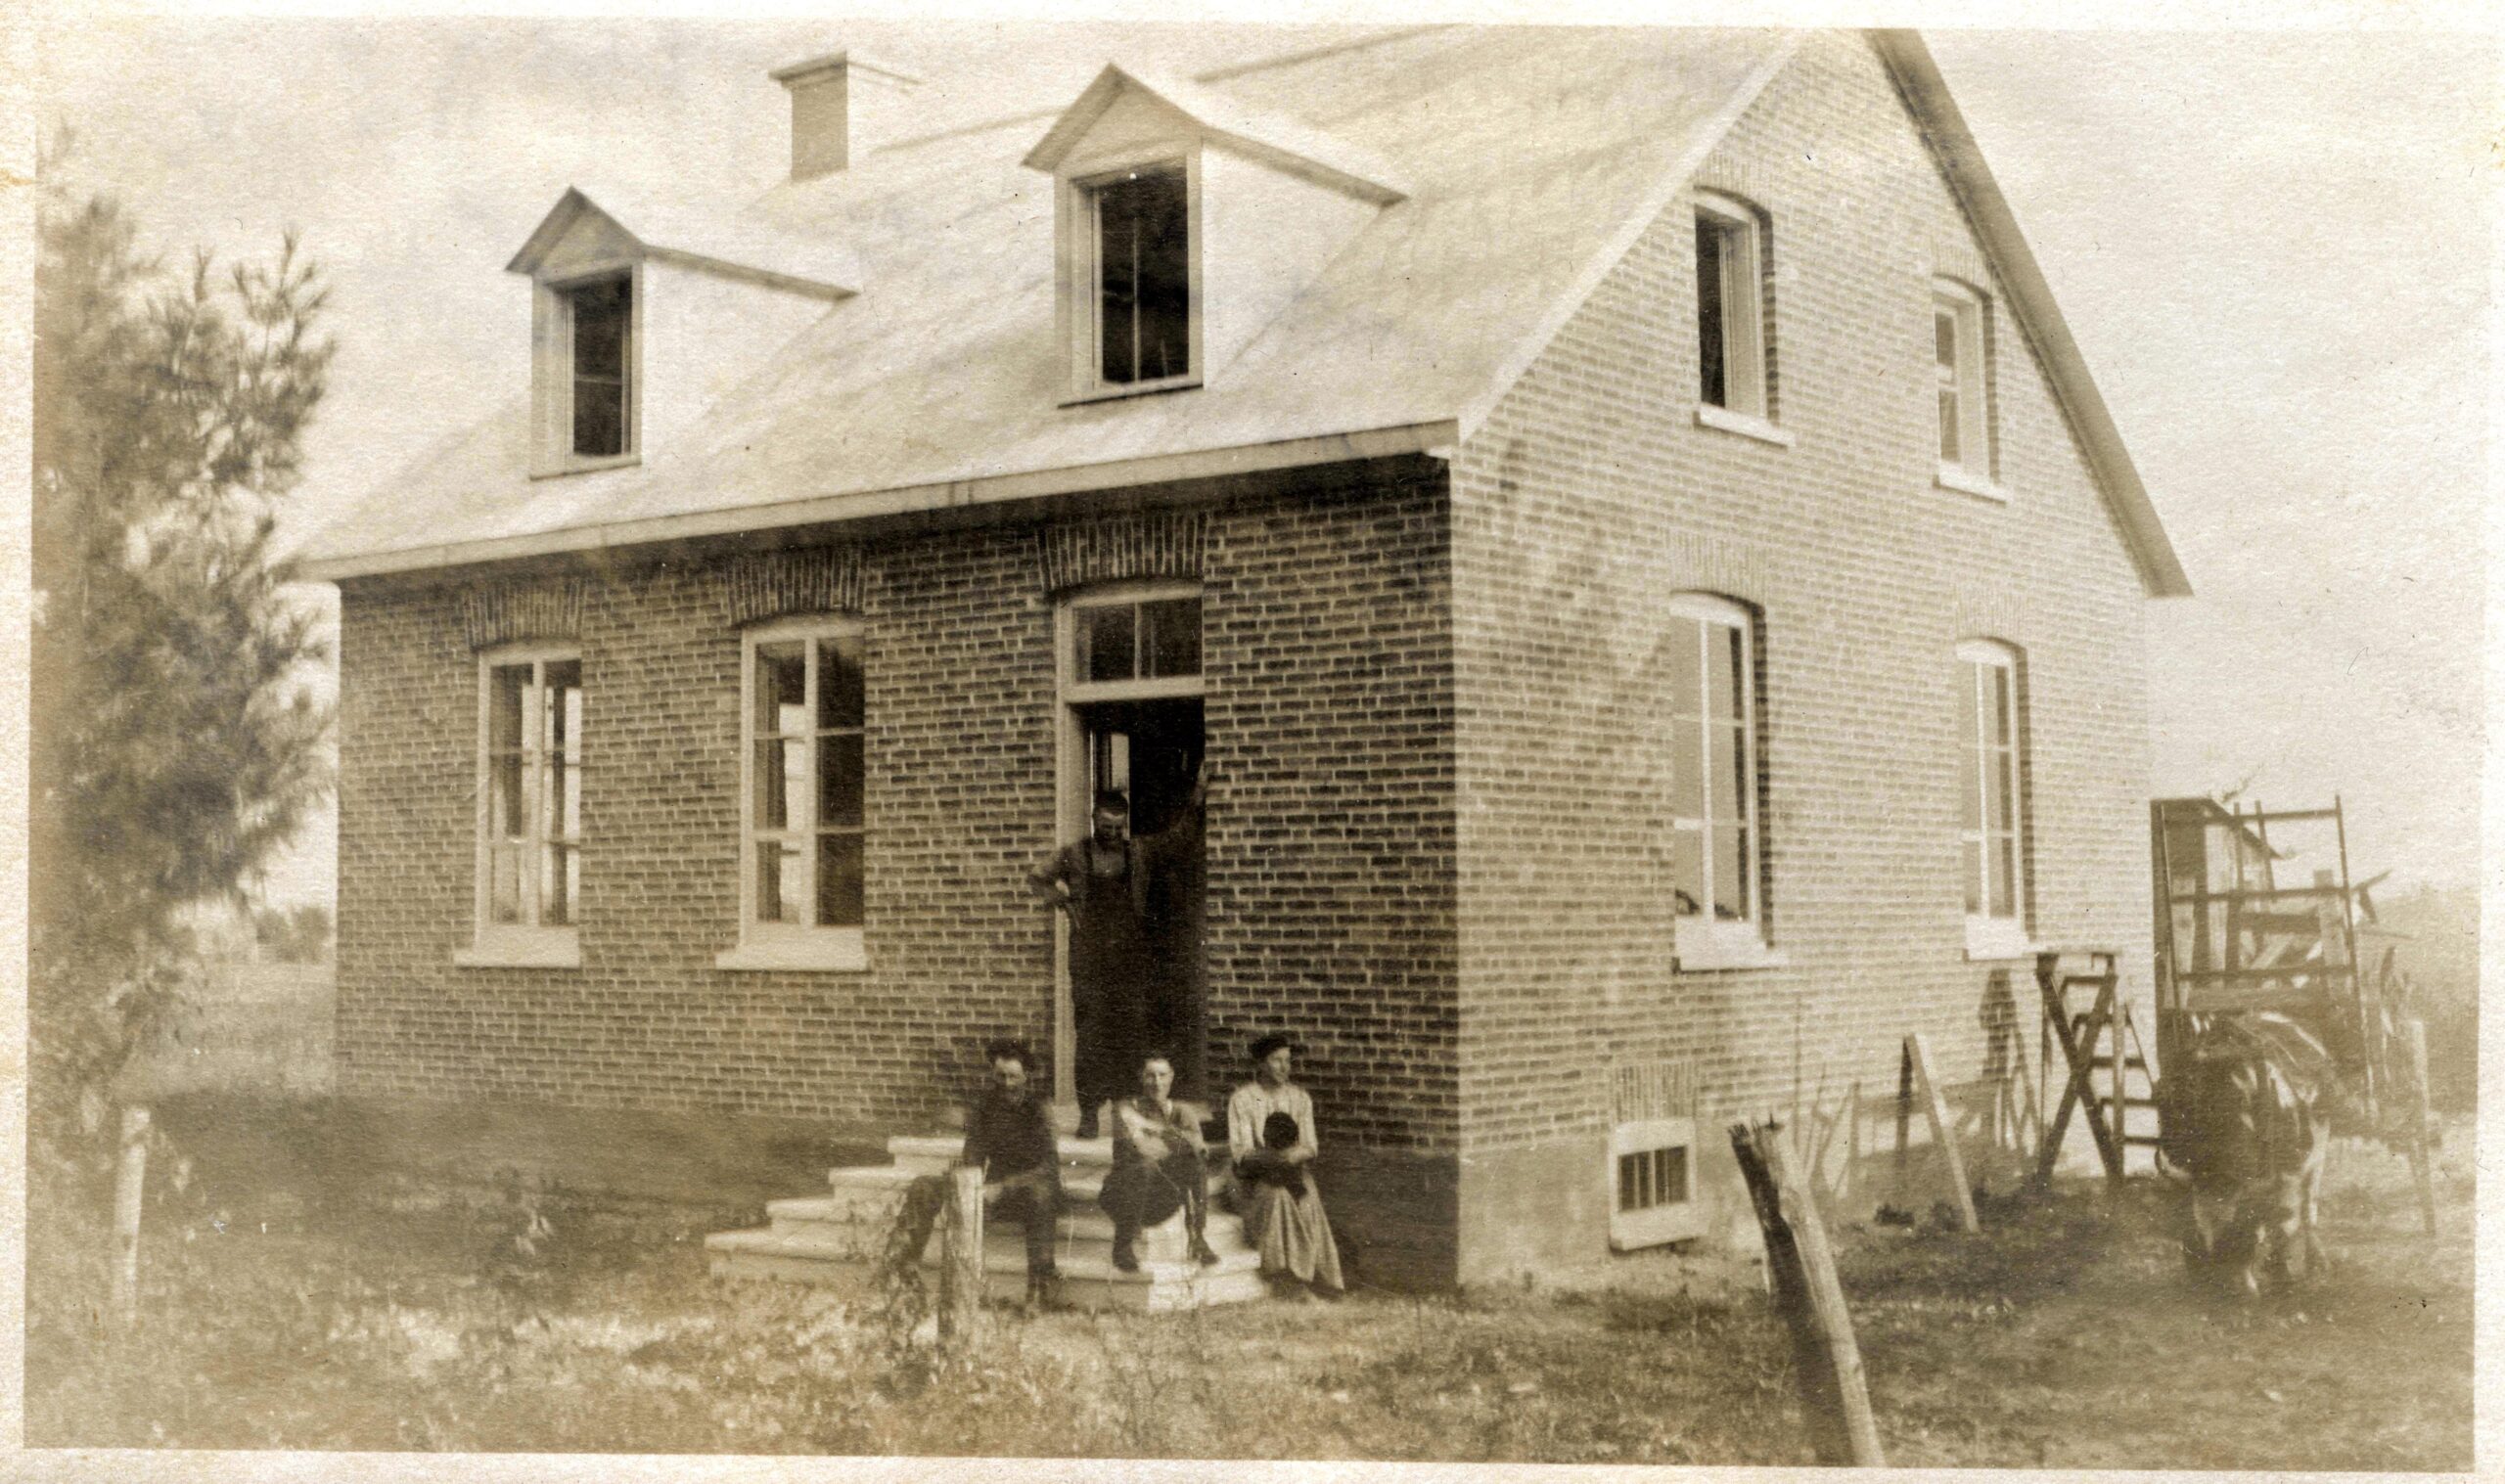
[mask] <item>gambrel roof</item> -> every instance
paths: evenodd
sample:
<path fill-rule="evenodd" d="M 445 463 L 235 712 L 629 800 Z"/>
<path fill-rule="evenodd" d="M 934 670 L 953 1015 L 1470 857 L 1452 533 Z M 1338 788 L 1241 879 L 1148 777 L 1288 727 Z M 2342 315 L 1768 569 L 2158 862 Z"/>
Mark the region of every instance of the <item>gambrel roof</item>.
<path fill-rule="evenodd" d="M 783 260 L 843 265 L 825 277 L 853 291 L 686 431 L 631 467 L 533 481 L 527 398 L 439 447 L 312 539 L 309 574 L 336 578 L 1449 448 L 1468 435 L 1793 54 L 1795 37 L 1775 31 L 1436 26 L 1175 81 L 1119 58 L 1077 97 L 991 98 L 992 121 L 873 147 L 839 173 L 770 189 L 708 240 L 770 242 Z M 1134 87 L 1194 120 L 1214 144 L 1305 171 L 1374 203 L 1375 213 L 1201 390 L 1063 405 L 1066 347 L 1056 328 L 1055 153 L 1119 91 Z M 1918 37 L 1890 31 L 1872 36 L 1973 220 L 2019 327 L 2038 351 L 2152 595 L 2188 593 L 2181 567 L 2026 244 Z"/>

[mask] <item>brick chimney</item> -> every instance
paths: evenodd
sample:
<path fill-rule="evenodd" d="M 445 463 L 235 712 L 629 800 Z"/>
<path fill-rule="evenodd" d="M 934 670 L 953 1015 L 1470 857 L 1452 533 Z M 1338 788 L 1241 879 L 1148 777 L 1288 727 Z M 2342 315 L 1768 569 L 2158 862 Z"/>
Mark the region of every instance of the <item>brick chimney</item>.
<path fill-rule="evenodd" d="M 920 79 L 851 53 L 838 52 L 775 69 L 770 75 L 790 92 L 792 107 L 792 181 L 805 181 L 845 169 L 855 155 L 866 151 L 881 135 L 880 123 L 890 122 L 903 112 L 899 107 L 919 85 Z"/>

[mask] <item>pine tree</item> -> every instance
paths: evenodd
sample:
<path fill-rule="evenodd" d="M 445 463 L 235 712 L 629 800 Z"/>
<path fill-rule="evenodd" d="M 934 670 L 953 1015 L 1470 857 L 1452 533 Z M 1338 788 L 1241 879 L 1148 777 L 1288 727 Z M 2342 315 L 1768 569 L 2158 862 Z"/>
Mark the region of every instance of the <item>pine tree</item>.
<path fill-rule="evenodd" d="M 33 629 L 30 679 L 29 1026 L 36 1101 L 98 1092 L 178 1005 L 190 963 L 185 909 L 240 893 L 329 789 L 328 713 L 305 689 L 306 669 L 328 658 L 307 608 L 282 590 L 290 572 L 271 554 L 278 507 L 300 477 L 301 438 L 323 394 L 333 342 L 317 334 L 328 291 L 291 234 L 272 261 L 220 268 L 204 250 L 178 275 L 140 253 L 130 216 L 110 197 L 79 198 L 48 185 L 38 209 L 33 408 Z"/>

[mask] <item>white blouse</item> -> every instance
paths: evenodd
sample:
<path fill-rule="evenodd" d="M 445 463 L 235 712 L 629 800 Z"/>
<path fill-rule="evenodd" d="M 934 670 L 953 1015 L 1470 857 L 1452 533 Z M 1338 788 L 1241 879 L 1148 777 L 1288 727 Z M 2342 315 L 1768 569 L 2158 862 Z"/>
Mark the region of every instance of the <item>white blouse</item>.
<path fill-rule="evenodd" d="M 1311 1154 L 1318 1150 L 1312 1103 L 1308 1093 L 1292 1082 L 1274 1089 L 1256 1080 L 1237 1088 L 1228 1104 L 1228 1125 L 1230 1156 L 1239 1159 L 1263 1147 L 1262 1129 L 1270 1112 L 1288 1113 L 1297 1123 L 1298 1133 L 1298 1147 Z"/>

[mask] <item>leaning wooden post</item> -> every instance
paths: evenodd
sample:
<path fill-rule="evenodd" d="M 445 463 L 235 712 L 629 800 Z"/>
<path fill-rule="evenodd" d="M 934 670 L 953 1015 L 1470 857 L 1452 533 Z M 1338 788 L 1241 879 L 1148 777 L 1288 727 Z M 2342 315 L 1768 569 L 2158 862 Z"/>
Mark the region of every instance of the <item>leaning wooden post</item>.
<path fill-rule="evenodd" d="M 1812 1193 L 1793 1177 L 1779 1125 L 1769 1121 L 1756 1127 L 1735 1122 L 1727 1131 L 1764 1233 L 1769 1277 L 1775 1301 L 1791 1335 L 1795 1367 L 1813 1446 L 1820 1462 L 1833 1465 L 1886 1466 L 1851 1322 Z"/>
<path fill-rule="evenodd" d="M 125 1326 L 136 1325 L 138 1309 L 139 1243 L 150 1110 L 143 1106 L 126 1106 L 121 1113 L 114 1214 L 114 1251 L 112 1297 L 116 1317 Z"/>
<path fill-rule="evenodd" d="M 984 1283 L 983 1257 L 982 1168 L 967 1164 L 951 1170 L 950 1207 L 943 1231 L 940 1303 L 937 1317 L 938 1334 L 942 1347 L 960 1347 L 972 1341 Z"/>
<path fill-rule="evenodd" d="M 1910 1135 L 1914 1097 L 1914 1073 L 1910 1046 L 1901 1055 L 1896 1096 L 1891 1198 L 1909 1211 L 1911 1207 L 1907 1187 L 1910 1150 Z"/>
<path fill-rule="evenodd" d="M 1979 1232 L 1980 1226 L 1954 1126 L 1932 1066 L 1924 1034 L 1917 1032 L 1906 1037 L 1903 1056 L 1921 1089 L 1926 1116 L 1935 1145 L 1940 1153 L 1962 1230 L 1970 1234 Z"/>
<path fill-rule="evenodd" d="M 2406 1021 L 2406 1053 L 2414 1090 L 2407 1114 L 2411 1121 L 2409 1151 L 2425 1234 L 2432 1237 L 2437 1234 L 2437 1222 L 2432 1176 L 2432 1118 L 2425 1027 L 2422 1019 L 2412 1017 Z"/>

